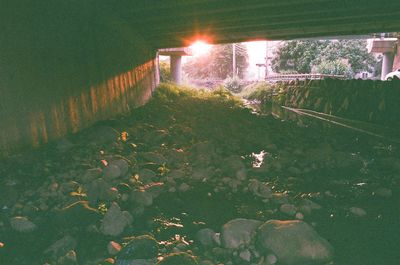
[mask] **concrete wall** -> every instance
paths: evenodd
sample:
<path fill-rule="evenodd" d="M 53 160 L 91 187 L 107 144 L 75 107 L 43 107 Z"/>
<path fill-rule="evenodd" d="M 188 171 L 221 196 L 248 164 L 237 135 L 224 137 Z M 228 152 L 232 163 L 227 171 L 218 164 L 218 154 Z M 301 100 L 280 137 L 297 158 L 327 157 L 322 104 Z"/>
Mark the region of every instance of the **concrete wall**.
<path fill-rule="evenodd" d="M 70 1 L 45 1 L 12 1 L 7 5 L 2 5 L 0 12 L 1 35 L 0 40 L 0 156 L 27 146 L 36 146 L 89 126 L 96 121 L 109 118 L 146 102 L 157 84 L 156 69 L 156 51 L 129 27 L 99 6 L 89 5 L 88 1 L 81 3 Z"/>
<path fill-rule="evenodd" d="M 384 125 L 390 128 L 400 128 L 400 121 L 398 117 L 400 110 L 400 106 L 398 103 L 400 99 L 400 81 L 395 80 L 390 82 L 385 81 L 365 80 L 350 80 L 326 79 L 325 80 L 299 81 L 295 81 L 288 83 L 282 83 L 278 85 L 283 92 L 272 98 L 273 101 L 281 105 L 297 108 L 312 110 L 345 118 Z"/>
<path fill-rule="evenodd" d="M 398 70 L 396 69 L 400 69 L 400 40 L 398 40 L 397 45 L 397 47 L 394 59 L 393 66 L 393 71 Z"/>

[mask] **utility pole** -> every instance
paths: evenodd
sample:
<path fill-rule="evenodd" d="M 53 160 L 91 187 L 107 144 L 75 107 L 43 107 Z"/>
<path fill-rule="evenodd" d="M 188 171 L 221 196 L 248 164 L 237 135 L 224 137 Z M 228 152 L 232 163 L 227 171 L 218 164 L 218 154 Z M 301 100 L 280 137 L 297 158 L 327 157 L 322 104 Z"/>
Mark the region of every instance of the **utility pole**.
<path fill-rule="evenodd" d="M 234 42 L 232 45 L 232 59 L 233 57 L 232 62 L 232 77 L 236 76 L 236 47 Z"/>
<path fill-rule="evenodd" d="M 267 80 L 268 74 L 269 57 L 269 50 L 268 41 L 266 41 L 266 50 L 265 65 L 265 80 Z"/>

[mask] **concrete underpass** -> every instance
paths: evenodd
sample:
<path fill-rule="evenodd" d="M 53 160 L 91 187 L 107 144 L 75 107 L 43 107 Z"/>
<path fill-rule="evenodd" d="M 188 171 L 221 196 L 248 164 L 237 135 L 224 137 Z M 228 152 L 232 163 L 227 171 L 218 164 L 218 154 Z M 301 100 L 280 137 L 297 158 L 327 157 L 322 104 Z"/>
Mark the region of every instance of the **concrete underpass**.
<path fill-rule="evenodd" d="M 256 99 L 240 100 L 225 90 L 205 91 L 185 88 L 173 83 L 159 83 L 158 55 L 171 55 L 172 76 L 177 82 L 180 78 L 181 56 L 191 54 L 185 47 L 197 40 L 220 44 L 257 40 L 281 40 L 368 36 L 375 33 L 400 32 L 400 1 L 298 0 L 181 0 L 41 1 L 3 1 L 0 5 L 0 244 L 0 264 L 29 265 L 299 265 L 309 264 L 330 265 L 390 265 L 399 263 L 400 145 L 398 111 L 399 81 L 323 79 L 320 74 L 317 80 L 298 80 L 274 84 Z M 400 46 L 397 40 L 376 37 L 371 43 L 370 51 L 383 54 L 383 73 L 400 68 Z"/>
<path fill-rule="evenodd" d="M 399 31 L 400 4 L 395 1 L 364 1 L 360 2 L 315 0 L 305 1 L 220 1 L 196 0 L 192 1 L 157 1 L 149 3 L 145 1 L 77 2 L 38 3 L 30 1 L 4 3 L 0 12 L 2 28 L 0 80 L 1 97 L 0 101 L 2 129 L 0 135 L 1 153 L 24 146 L 36 146 L 88 126 L 99 120 L 106 119 L 127 110 L 128 106 L 139 106 L 147 101 L 158 82 L 156 55 L 157 49 L 186 46 L 195 40 L 202 39 L 212 43 L 223 43 L 259 39 L 286 39 L 340 35 L 351 35 Z"/>

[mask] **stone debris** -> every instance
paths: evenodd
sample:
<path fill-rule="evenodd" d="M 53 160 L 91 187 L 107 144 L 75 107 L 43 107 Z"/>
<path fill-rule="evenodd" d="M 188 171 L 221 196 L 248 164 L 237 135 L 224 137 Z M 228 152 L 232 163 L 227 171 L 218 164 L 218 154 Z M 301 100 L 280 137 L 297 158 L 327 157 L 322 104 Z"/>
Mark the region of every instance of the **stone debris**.
<path fill-rule="evenodd" d="M 29 233 L 34 231 L 37 229 L 37 225 L 32 222 L 27 218 L 22 216 L 17 216 L 10 219 L 10 224 L 12 228 L 13 229 L 18 232 L 25 233 Z"/>
<path fill-rule="evenodd" d="M 333 260 L 333 254 L 332 247 L 326 240 L 319 236 L 313 228 L 305 222 L 299 221 L 286 221 L 270 220 L 259 227 L 257 233 L 257 246 L 262 252 L 267 253 L 271 251 L 275 254 L 279 262 L 283 264 L 290 264 L 294 265 L 299 264 L 323 264 Z"/>
<path fill-rule="evenodd" d="M 133 219 L 133 218 L 128 212 L 124 211 L 122 211 L 117 203 L 112 203 L 111 207 L 108 210 L 106 214 L 105 214 L 101 224 L 100 229 L 103 234 L 113 236 L 117 236 L 121 234 L 127 226 L 128 226 L 132 223 Z"/>
<path fill-rule="evenodd" d="M 221 240 L 222 246 L 228 249 L 237 249 L 242 246 L 249 246 L 254 236 L 254 231 L 263 223 L 257 220 L 245 219 L 240 218 L 236 219 L 230 221 L 222 226 L 221 231 Z"/>

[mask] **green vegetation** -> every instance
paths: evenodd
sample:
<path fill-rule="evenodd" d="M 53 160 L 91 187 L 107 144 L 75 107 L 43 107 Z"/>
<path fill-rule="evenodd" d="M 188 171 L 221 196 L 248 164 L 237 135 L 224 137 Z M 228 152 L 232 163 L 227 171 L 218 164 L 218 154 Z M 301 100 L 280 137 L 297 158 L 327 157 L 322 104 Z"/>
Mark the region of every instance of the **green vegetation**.
<path fill-rule="evenodd" d="M 160 82 L 171 82 L 172 80 L 172 78 L 170 68 L 170 64 L 164 61 L 160 61 L 159 64 L 160 78 Z"/>
<path fill-rule="evenodd" d="M 326 74 L 338 74 L 345 75 L 352 78 L 357 72 L 367 71 L 371 73 L 375 72 L 375 75 L 380 74 L 375 71 L 377 65 L 377 61 L 372 55 L 368 53 L 365 40 L 336 40 L 332 41 L 326 40 L 322 41 L 307 40 L 305 41 L 289 41 L 284 43 L 275 53 L 275 57 L 272 61 L 272 67 L 276 72 L 291 71 L 295 71 L 299 73 L 308 73 L 321 71 Z"/>
<path fill-rule="evenodd" d="M 232 77 L 228 77 L 228 78 L 224 80 L 223 87 L 230 91 L 234 93 L 239 93 L 242 91 L 242 87 L 243 87 L 240 79 L 238 76 L 234 76 Z"/>
<path fill-rule="evenodd" d="M 264 97 L 268 97 L 268 95 L 272 95 L 275 91 L 275 86 L 266 82 L 262 81 L 262 82 L 253 83 L 245 87 L 241 92 L 236 95 L 238 96 L 246 99 L 253 100 L 255 99 L 264 101 Z"/>
<path fill-rule="evenodd" d="M 183 70 L 186 75 L 190 78 L 195 79 L 203 79 L 207 78 L 212 79 L 224 79 L 229 76 L 233 76 L 232 71 L 232 44 L 225 44 L 223 45 L 216 45 L 212 46 L 208 53 L 201 56 L 194 56 L 189 58 L 187 62 L 183 66 Z M 235 44 L 237 48 L 236 51 L 236 60 L 238 72 L 237 75 L 241 78 L 243 78 L 246 72 L 248 65 L 248 56 L 246 46 L 242 44 Z"/>

